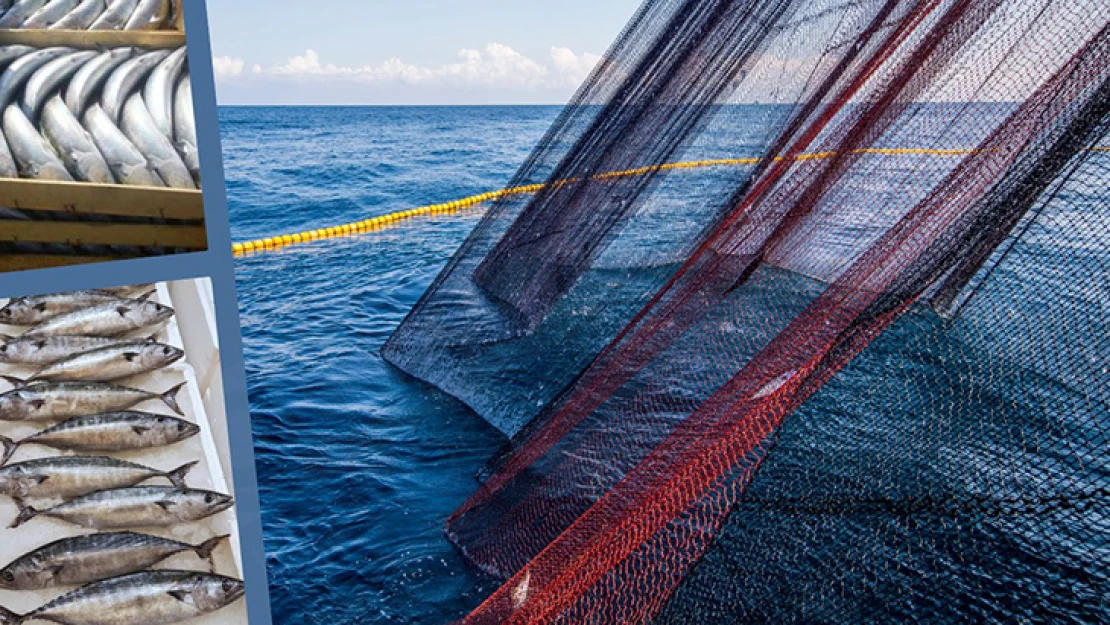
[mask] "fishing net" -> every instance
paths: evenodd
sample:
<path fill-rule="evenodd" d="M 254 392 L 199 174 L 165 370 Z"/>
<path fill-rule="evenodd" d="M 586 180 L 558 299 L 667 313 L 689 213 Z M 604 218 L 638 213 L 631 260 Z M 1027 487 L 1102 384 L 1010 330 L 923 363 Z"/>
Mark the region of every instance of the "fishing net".
<path fill-rule="evenodd" d="M 447 534 L 477 566 L 507 581 L 466 619 L 470 622 L 851 622 L 1054 619 L 1098 623 L 1110 618 L 1110 460 L 1107 456 L 1110 373 L 1110 153 L 1110 5 L 1092 1 L 917 0 L 788 2 L 648 0 L 512 182 L 537 192 L 497 201 L 385 347 L 389 361 L 459 397 L 513 438 L 483 473 L 479 488 L 448 520 Z"/>

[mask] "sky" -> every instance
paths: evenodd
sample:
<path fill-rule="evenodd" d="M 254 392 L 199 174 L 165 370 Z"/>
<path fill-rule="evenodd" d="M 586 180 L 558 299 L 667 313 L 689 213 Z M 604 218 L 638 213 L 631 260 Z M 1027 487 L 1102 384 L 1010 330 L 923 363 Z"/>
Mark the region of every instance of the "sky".
<path fill-rule="evenodd" d="M 219 102 L 224 105 L 245 104 L 565 104 L 638 7 L 639 0 L 207 0 Z"/>

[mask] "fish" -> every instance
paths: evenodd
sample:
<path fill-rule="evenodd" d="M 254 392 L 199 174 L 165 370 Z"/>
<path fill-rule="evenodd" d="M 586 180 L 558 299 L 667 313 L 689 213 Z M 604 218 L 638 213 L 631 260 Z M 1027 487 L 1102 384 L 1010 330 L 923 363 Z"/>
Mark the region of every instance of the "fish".
<path fill-rule="evenodd" d="M 49 27 L 51 29 L 80 30 L 87 30 L 92 24 L 106 9 L 107 5 L 105 0 L 83 0 L 63 18 Z"/>
<path fill-rule="evenodd" d="M 18 387 L 30 383 L 46 381 L 106 382 L 158 370 L 180 360 L 185 355 L 182 350 L 168 344 L 146 341 L 134 341 L 125 343 L 103 347 L 76 354 L 44 368 L 26 380 L 22 380 L 13 376 L 2 376 Z"/>
<path fill-rule="evenodd" d="M 133 57 L 136 49 L 129 47 L 124 47 L 104 51 L 84 64 L 71 79 L 65 91 L 64 100 L 74 115 L 80 118 L 84 113 L 103 84 L 119 65 Z"/>
<path fill-rule="evenodd" d="M 193 175 L 195 182 L 200 185 L 201 179 L 194 111 L 190 77 L 187 73 L 179 81 L 175 91 L 174 104 L 174 145 L 186 166 Z"/>
<path fill-rule="evenodd" d="M 58 155 L 25 115 L 18 105 L 12 104 L 3 110 L 2 129 L 16 163 L 21 176 L 40 180 L 63 181 L 73 181 L 72 177 Z"/>
<path fill-rule="evenodd" d="M 158 570 L 134 573 L 87 585 L 64 595 L 26 614 L 17 614 L 5 608 L 0 608 L 0 625 L 19 625 L 31 621 L 50 621 L 66 625 L 168 625 L 218 611 L 240 599 L 245 591 L 243 581 L 214 574 L 184 571 Z"/>
<path fill-rule="evenodd" d="M 100 104 L 114 125 L 119 123 L 125 103 L 156 66 L 164 60 L 172 52 L 168 50 L 155 50 L 132 57 L 116 68 L 109 76 L 103 87 Z"/>
<path fill-rule="evenodd" d="M 5 464 L 20 446 L 29 444 L 40 445 L 62 450 L 82 452 L 114 452 L 131 451 L 172 445 L 197 435 L 201 429 L 197 425 L 176 417 L 135 411 L 120 411 L 75 417 L 18 441 L 0 435 L 0 445 L 3 449 L 0 465 Z"/>
<path fill-rule="evenodd" d="M 135 10 L 139 0 L 115 0 L 109 4 L 107 8 L 93 23 L 89 29 L 92 30 L 121 30 Z"/>
<path fill-rule="evenodd" d="M 170 139 L 159 130 L 140 94 L 136 93 L 129 96 L 122 113 L 120 128 L 138 149 L 143 153 L 167 186 L 172 188 L 195 189 L 196 185 L 190 172 L 178 154 Z"/>
<path fill-rule="evenodd" d="M 63 314 L 102 304 L 130 301 L 112 294 L 95 290 L 80 290 L 68 292 L 35 296 L 13 298 L 0 309 L 0 323 L 19 326 L 33 326 Z M 147 297 L 154 293 L 150 292 Z"/>
<path fill-rule="evenodd" d="M 54 383 L 35 383 L 0 395 L 0 420 L 13 421 L 50 421 L 127 410 L 149 400 L 159 400 L 180 416 L 184 414 L 175 398 L 186 383 L 181 383 L 160 394 L 133 388 L 105 383 L 69 382 Z"/>
<path fill-rule="evenodd" d="M 43 110 L 40 123 L 43 135 L 50 141 L 61 158 L 71 176 L 82 181 L 106 184 L 116 183 L 115 177 L 111 168 L 98 149 L 92 136 L 80 123 L 63 101 L 60 96 L 55 94 L 46 104 Z"/>
<path fill-rule="evenodd" d="M 115 295 L 119 297 L 129 298 L 139 294 L 143 294 L 156 290 L 155 283 L 140 283 L 140 284 L 112 287 L 103 287 L 94 290 Z"/>
<path fill-rule="evenodd" d="M 156 302 L 133 300 L 98 305 L 57 316 L 34 326 L 27 332 L 27 336 L 81 335 L 96 336 L 114 336 L 150 327 L 168 320 L 174 313 L 172 308 Z"/>
<path fill-rule="evenodd" d="M 189 462 L 167 472 L 130 462 L 106 457 L 54 457 L 26 461 L 0 468 L 0 492 L 18 500 L 58 498 L 69 499 L 102 490 L 130 487 L 152 479 L 165 478 L 176 488 L 186 488 L 185 477 L 199 462 Z"/>
<path fill-rule="evenodd" d="M 157 65 L 148 78 L 142 91 L 143 100 L 156 126 L 167 139 L 173 139 L 174 91 L 177 81 L 186 61 L 187 47 L 181 47 L 173 52 Z"/>
<path fill-rule="evenodd" d="M 9 103 L 15 101 L 24 85 L 36 71 L 49 62 L 72 53 L 73 49 L 65 47 L 51 47 L 28 52 L 12 60 L 0 75 L 0 110 L 5 109 Z"/>
<path fill-rule="evenodd" d="M 116 126 L 104 111 L 99 104 L 91 104 L 84 113 L 84 125 L 92 136 L 97 147 L 101 152 L 119 183 L 129 185 L 160 187 L 167 186 L 147 159 Z"/>
<path fill-rule="evenodd" d="M 164 23 L 170 13 L 170 5 L 169 0 L 141 0 L 135 10 L 124 25 L 124 30 L 149 30 L 156 29 Z"/>
<path fill-rule="evenodd" d="M 115 345 L 134 343 L 134 339 L 121 337 L 96 337 L 61 335 L 46 337 L 5 337 L 8 341 L 0 346 L 0 363 L 44 366 L 53 364 L 76 354 Z M 146 342 L 153 342 L 155 338 L 149 337 Z"/>
<path fill-rule="evenodd" d="M 97 491 L 44 510 L 38 510 L 16 499 L 19 513 L 9 528 L 18 527 L 37 517 L 46 516 L 91 529 L 122 529 L 144 527 L 162 527 L 194 522 L 217 514 L 233 506 L 233 498 L 229 495 L 206 490 L 156 486 L 139 486 L 135 487 Z"/>
<path fill-rule="evenodd" d="M 146 570 L 176 554 L 190 552 L 211 564 L 214 550 L 228 539 L 229 535 L 216 536 L 196 545 L 152 535 L 125 531 L 86 535 L 60 539 L 38 548 L 16 559 L 0 570 L 0 588 L 11 590 L 39 590 L 59 586 L 87 584 Z"/>
<path fill-rule="evenodd" d="M 0 141 L 0 178 L 18 178 L 18 168 L 15 162 L 14 158 L 6 141 Z"/>
<path fill-rule="evenodd" d="M 46 29 L 62 19 L 72 10 L 77 6 L 79 0 L 50 0 L 47 4 L 30 16 L 21 26 L 21 28 L 32 29 Z"/>
<path fill-rule="evenodd" d="M 21 101 L 23 111 L 32 122 L 36 122 L 41 111 L 47 100 L 53 95 L 89 60 L 98 55 L 96 51 L 77 51 L 56 58 L 46 63 L 33 73 L 24 86 Z"/>
<path fill-rule="evenodd" d="M 29 17 L 43 7 L 50 0 L 18 0 L 0 19 L 0 29 L 11 29 L 20 27 Z"/>

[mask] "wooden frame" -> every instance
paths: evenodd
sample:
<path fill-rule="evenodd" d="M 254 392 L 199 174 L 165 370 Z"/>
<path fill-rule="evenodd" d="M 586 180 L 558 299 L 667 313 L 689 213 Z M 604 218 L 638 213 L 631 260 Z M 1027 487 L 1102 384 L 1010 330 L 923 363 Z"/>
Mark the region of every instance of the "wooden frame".
<path fill-rule="evenodd" d="M 186 44 L 185 34 L 181 31 L 172 30 L 150 31 L 117 31 L 111 30 L 99 31 L 53 30 L 25 29 L 0 29 L 0 45 L 13 45 L 18 44 L 39 47 L 51 47 L 60 46 L 94 50 L 98 49 L 130 46 L 154 49 L 176 48 Z"/>

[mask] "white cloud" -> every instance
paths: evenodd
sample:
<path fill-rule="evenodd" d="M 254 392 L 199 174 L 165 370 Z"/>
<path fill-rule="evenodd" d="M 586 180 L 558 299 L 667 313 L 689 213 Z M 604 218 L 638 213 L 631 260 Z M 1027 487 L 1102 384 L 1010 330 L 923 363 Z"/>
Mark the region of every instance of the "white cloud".
<path fill-rule="evenodd" d="M 238 76 L 242 73 L 245 63 L 243 59 L 226 56 L 213 57 L 213 66 L 216 78 L 218 79 Z"/>
<path fill-rule="evenodd" d="M 591 53 L 575 54 L 571 49 L 564 47 L 551 47 L 551 54 L 552 61 L 557 72 L 563 78 L 565 83 L 571 86 L 576 86 L 582 82 L 598 64 L 602 57 Z"/>

